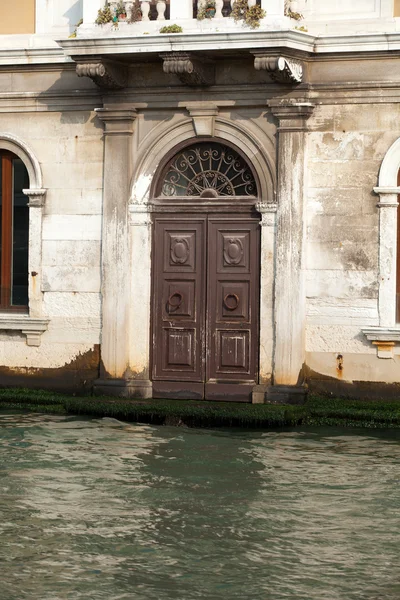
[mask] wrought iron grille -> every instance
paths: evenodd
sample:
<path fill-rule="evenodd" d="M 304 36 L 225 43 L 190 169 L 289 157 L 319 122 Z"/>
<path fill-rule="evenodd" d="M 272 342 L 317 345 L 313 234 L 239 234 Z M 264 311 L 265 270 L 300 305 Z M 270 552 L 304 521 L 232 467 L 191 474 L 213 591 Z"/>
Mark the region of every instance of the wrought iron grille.
<path fill-rule="evenodd" d="M 215 197 L 220 196 L 257 196 L 257 188 L 255 180 L 251 170 L 242 157 L 233 149 L 221 144 L 212 142 L 203 142 L 185 149 L 172 159 L 166 169 L 162 184 L 161 195 L 166 197 L 189 196 Z"/>

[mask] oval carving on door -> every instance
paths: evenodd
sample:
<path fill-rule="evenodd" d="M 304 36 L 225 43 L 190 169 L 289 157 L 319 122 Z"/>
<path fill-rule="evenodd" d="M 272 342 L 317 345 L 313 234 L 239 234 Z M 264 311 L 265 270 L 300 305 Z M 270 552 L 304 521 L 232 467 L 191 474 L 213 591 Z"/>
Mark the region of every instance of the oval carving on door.
<path fill-rule="evenodd" d="M 189 258 L 190 253 L 190 249 L 188 241 L 184 238 L 174 238 L 171 245 L 171 259 L 174 264 L 185 264 Z"/>
<path fill-rule="evenodd" d="M 242 241 L 238 238 L 230 238 L 225 242 L 224 255 L 224 260 L 227 265 L 238 265 L 242 261 L 244 252 L 243 247 Z"/>

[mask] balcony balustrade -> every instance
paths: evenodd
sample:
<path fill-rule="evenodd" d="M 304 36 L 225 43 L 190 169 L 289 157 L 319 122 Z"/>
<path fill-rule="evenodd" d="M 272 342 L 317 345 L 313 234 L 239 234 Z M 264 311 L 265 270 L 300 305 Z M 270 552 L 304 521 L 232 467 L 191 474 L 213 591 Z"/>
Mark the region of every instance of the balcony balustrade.
<path fill-rule="evenodd" d="M 101 26 L 95 24 L 98 10 L 104 7 L 104 0 L 83 0 L 83 25 L 79 28 L 78 37 L 85 37 L 90 33 L 98 36 L 103 35 L 131 35 L 157 32 L 163 25 L 174 24 L 180 25 L 185 33 L 205 30 L 224 32 L 228 29 L 239 29 L 243 27 L 243 23 L 235 23 L 230 16 L 235 0 L 215 0 L 215 13 L 213 17 L 201 20 L 197 19 L 199 9 L 206 4 L 206 0 L 140 0 L 136 3 L 132 0 L 110 0 L 109 4 L 112 14 L 117 15 L 117 8 L 124 6 L 126 15 L 118 17 L 113 24 L 109 23 Z M 289 21 L 285 13 L 289 7 L 295 13 L 298 9 L 298 0 L 248 0 L 248 7 L 258 5 L 266 12 L 266 16 L 261 22 L 261 27 L 278 28 Z M 139 20 L 134 19 L 139 7 L 141 15 Z"/>

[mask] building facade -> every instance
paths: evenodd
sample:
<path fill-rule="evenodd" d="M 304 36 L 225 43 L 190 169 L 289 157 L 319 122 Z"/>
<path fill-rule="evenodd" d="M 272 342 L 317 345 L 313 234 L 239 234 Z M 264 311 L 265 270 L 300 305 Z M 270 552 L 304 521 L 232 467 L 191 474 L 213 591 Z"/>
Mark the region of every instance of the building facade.
<path fill-rule="evenodd" d="M 400 144 L 400 3 L 392 0 L 362 0 L 329 4 L 320 0 L 247 2 L 267 11 L 256 30 L 230 16 L 232 2 L 217 0 L 213 18 L 197 19 L 197 1 L 122 2 L 127 15 L 104 25 L 95 24 L 101 0 L 25 1 L 23 17 L 15 23 L 0 14 L 0 151 L 1 209 L 0 384 L 138 396 L 254 401 L 299 401 L 307 388 L 355 395 L 396 393 L 400 380 L 400 261 L 397 242 Z M 181 33 L 160 33 L 160 28 L 173 24 L 181 26 Z M 141 20 L 130 22 L 141 8 Z"/>

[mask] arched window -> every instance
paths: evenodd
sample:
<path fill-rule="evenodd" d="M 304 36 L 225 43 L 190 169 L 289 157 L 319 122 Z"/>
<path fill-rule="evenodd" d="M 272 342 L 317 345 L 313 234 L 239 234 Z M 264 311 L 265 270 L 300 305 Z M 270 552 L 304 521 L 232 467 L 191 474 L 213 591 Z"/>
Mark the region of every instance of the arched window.
<path fill-rule="evenodd" d="M 157 195 L 165 197 L 232 197 L 257 197 L 257 185 L 252 171 L 242 156 L 234 149 L 217 142 L 199 142 L 184 149 L 172 158 L 167 164 L 162 175 Z"/>
<path fill-rule="evenodd" d="M 28 172 L 22 160 L 10 151 L 0 150 L 0 310 L 13 311 L 17 312 L 26 311 L 28 306 L 28 255 L 29 233 L 29 218 L 28 197 L 23 193 L 23 189 L 29 188 L 29 181 Z"/>

